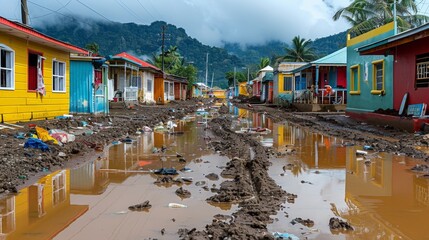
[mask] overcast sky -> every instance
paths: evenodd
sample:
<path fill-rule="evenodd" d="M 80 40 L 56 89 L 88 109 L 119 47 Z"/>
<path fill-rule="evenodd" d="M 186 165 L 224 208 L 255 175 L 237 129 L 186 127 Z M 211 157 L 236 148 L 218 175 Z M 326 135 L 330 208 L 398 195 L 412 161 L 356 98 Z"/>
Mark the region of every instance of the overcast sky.
<path fill-rule="evenodd" d="M 35 26 L 48 22 L 52 22 L 57 16 L 74 14 L 119 22 L 133 22 L 146 25 L 157 20 L 162 20 L 180 27 L 184 28 L 189 35 L 208 45 L 221 46 L 223 42 L 238 42 L 243 45 L 250 44 L 260 44 L 270 40 L 279 40 L 289 43 L 293 37 L 299 35 L 307 39 L 314 39 L 338 33 L 347 29 L 349 25 L 342 20 L 333 22 L 332 17 L 338 8 L 347 6 L 351 0 L 27 0 L 30 17 L 30 25 Z M 20 6 L 21 0 L 0 0 L 0 15 L 8 19 L 21 21 Z"/>

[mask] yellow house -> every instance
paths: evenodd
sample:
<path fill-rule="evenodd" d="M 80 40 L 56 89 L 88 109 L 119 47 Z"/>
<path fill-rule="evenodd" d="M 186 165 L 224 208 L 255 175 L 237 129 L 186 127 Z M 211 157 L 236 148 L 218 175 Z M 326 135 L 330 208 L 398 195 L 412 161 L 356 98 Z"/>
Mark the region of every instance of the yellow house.
<path fill-rule="evenodd" d="M 239 96 L 240 95 L 245 96 L 249 96 L 249 93 L 247 87 L 247 82 L 240 82 L 238 85 Z"/>
<path fill-rule="evenodd" d="M 35 119 L 46 119 L 69 113 L 70 95 L 69 81 L 70 53 L 83 54 L 89 54 L 86 50 L 58 40 L 43 34 L 27 26 L 0 17 L 0 114 L 1 122 L 6 122 L 27 121 Z"/>

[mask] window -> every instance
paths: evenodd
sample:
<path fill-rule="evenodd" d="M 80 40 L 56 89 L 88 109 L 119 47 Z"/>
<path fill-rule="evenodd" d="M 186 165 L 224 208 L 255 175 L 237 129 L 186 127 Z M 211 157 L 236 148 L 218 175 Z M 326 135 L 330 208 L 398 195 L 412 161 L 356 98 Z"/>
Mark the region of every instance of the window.
<path fill-rule="evenodd" d="M 152 92 L 152 85 L 153 79 L 147 79 L 147 90 L 148 92 Z"/>
<path fill-rule="evenodd" d="M 283 83 L 283 91 L 292 91 L 292 77 L 286 77 L 285 75 Z"/>
<path fill-rule="evenodd" d="M 14 52 L 9 48 L 3 45 L 0 45 L 0 89 L 13 89 L 14 87 L 14 69 L 13 71 L 14 63 Z"/>
<path fill-rule="evenodd" d="M 416 82 L 415 84 L 417 88 L 425 88 L 429 87 L 429 53 L 425 53 L 427 54 L 417 55 L 416 58 Z"/>
<path fill-rule="evenodd" d="M 372 89 L 371 94 L 380 94 L 384 93 L 384 60 L 380 60 L 372 62 Z"/>
<path fill-rule="evenodd" d="M 360 94 L 360 66 L 361 65 L 357 64 L 350 67 L 350 93 L 351 95 L 355 95 Z"/>
<path fill-rule="evenodd" d="M 53 92 L 64 92 L 66 91 L 65 86 L 65 63 L 63 62 L 55 61 L 54 59 L 53 64 Z"/>
<path fill-rule="evenodd" d="M 66 177 L 65 170 L 64 170 L 52 177 L 52 202 L 53 206 L 55 206 L 62 202 L 66 199 Z"/>

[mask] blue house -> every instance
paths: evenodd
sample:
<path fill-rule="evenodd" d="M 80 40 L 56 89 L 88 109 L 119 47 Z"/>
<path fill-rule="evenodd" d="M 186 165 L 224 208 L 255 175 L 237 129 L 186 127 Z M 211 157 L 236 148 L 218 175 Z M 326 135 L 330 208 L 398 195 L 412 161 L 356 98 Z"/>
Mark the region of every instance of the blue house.
<path fill-rule="evenodd" d="M 353 38 L 348 35 L 347 44 L 347 106 L 346 110 L 347 114 L 353 117 L 359 118 L 359 114 L 363 116 L 367 113 L 372 112 L 378 109 L 393 109 L 393 56 L 381 54 L 377 55 L 360 55 L 359 49 L 370 44 L 378 42 L 386 38 L 394 35 L 394 25 L 393 22 Z"/>
<path fill-rule="evenodd" d="M 99 57 L 83 56 L 76 56 L 72 55 L 70 62 L 70 113 L 91 114 L 109 114 L 109 107 L 107 95 L 107 86 L 108 66 L 103 58 Z"/>

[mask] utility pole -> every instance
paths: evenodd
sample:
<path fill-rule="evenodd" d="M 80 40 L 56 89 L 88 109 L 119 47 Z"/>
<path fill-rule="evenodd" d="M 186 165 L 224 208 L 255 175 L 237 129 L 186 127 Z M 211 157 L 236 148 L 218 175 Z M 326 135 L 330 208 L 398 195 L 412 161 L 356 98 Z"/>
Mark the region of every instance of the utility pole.
<path fill-rule="evenodd" d="M 233 86 L 234 93 L 233 95 L 235 98 L 236 94 L 236 67 L 234 67 L 233 81 L 234 87 Z"/>
<path fill-rule="evenodd" d="M 396 5 L 397 1 L 395 0 L 394 1 L 393 11 L 394 25 L 394 35 L 398 34 L 397 33 L 397 10 Z"/>
<path fill-rule="evenodd" d="M 161 69 L 164 75 L 164 52 L 165 38 L 165 34 L 166 26 L 164 25 L 161 27 L 162 31 L 162 45 L 161 49 L 162 51 L 161 57 L 162 65 L 162 69 Z"/>
<path fill-rule="evenodd" d="M 28 13 L 27 0 L 21 0 L 21 8 L 22 22 L 23 24 L 28 25 Z"/>
<path fill-rule="evenodd" d="M 207 53 L 206 56 L 206 67 L 205 78 L 205 82 L 206 88 L 208 88 L 208 57 L 209 53 Z M 208 89 L 206 89 L 207 92 Z"/>

